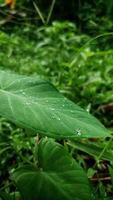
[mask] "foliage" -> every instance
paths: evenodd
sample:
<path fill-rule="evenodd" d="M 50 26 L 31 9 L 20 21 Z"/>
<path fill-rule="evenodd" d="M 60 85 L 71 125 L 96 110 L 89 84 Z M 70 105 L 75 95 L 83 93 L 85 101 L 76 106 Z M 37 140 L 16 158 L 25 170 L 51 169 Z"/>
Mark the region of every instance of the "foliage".
<path fill-rule="evenodd" d="M 91 195 L 91 192 L 87 178 L 82 170 L 75 161 L 76 160 L 72 160 L 70 156 L 64 148 L 50 139 L 42 139 L 39 144 L 38 147 L 38 155 L 35 156 L 38 157 L 38 167 L 30 165 L 25 166 L 18 169 L 14 172 L 14 178 L 20 191 L 23 200 L 27 200 L 25 199 L 32 200 L 30 199 L 36 200 L 37 198 L 42 199 L 52 199 L 59 200 L 64 198 L 68 200 L 75 199 L 75 200 L 79 198 L 85 200 L 90 199 Z M 82 187 L 81 194 L 79 192 Z M 75 191 L 75 187 L 76 189 L 76 194 Z"/>
<path fill-rule="evenodd" d="M 21 199 L 19 190 L 24 200 L 30 198 L 28 188 L 22 186 L 26 184 L 30 187 L 32 187 L 31 181 L 35 181 L 34 192 L 38 184 L 40 184 L 40 188 L 47 183 L 49 188 L 44 193 L 38 194 L 41 199 L 50 199 L 53 191 L 63 197 L 65 188 L 66 190 L 67 199 L 70 199 L 73 192 L 68 196 L 67 192 L 72 185 L 73 181 L 79 182 L 77 191 L 81 191 L 81 199 L 109 200 L 113 198 L 112 185 L 113 152 L 112 143 L 112 139 L 106 138 L 92 138 L 95 130 L 95 135 L 99 137 L 102 135 L 100 123 L 92 117 L 87 120 L 87 116 L 91 116 L 87 112 L 91 112 L 96 116 L 112 131 L 113 119 L 112 121 L 113 99 L 112 91 L 113 85 L 113 66 L 112 33 L 105 33 L 93 39 L 88 35 L 79 33 L 85 26 L 86 32 L 90 29 L 89 33 L 94 35 L 98 32 L 102 33 L 106 30 L 110 30 L 112 26 L 111 20 L 104 16 L 102 26 L 100 17 L 95 18 L 96 14 L 95 8 L 93 12 L 93 10 L 89 2 L 85 2 L 81 12 L 83 15 L 81 19 L 85 21 L 81 29 L 81 23 L 78 30 L 72 22 L 54 22 L 50 25 L 43 26 L 38 28 L 34 25 L 28 24 L 24 27 L 22 25 L 18 27 L 19 22 L 17 21 L 15 27 L 7 26 L 2 26 L 0 33 L 0 69 L 11 69 L 22 74 L 34 75 L 30 79 L 35 80 L 40 87 L 40 98 L 47 98 L 46 92 L 41 92 L 47 90 L 47 96 L 54 94 L 63 99 L 63 97 L 55 90 L 53 86 L 45 81 L 47 87 L 42 84 L 42 77 L 49 80 L 59 89 L 61 93 L 81 106 L 86 109 L 87 113 L 66 99 L 66 105 L 59 110 L 55 119 L 49 120 L 51 114 L 48 108 L 54 108 L 58 110 L 57 106 L 64 105 L 61 101 L 57 102 L 46 102 L 44 108 L 47 112 L 44 115 L 43 107 L 38 111 L 39 107 L 35 106 L 34 101 L 32 105 L 35 112 L 42 122 L 43 120 L 44 129 L 43 131 L 46 136 L 46 130 L 51 131 L 53 122 L 55 132 L 59 130 L 54 126 L 61 127 L 61 121 L 66 121 L 66 126 L 63 127 L 65 138 L 69 136 L 66 131 L 67 129 L 67 124 L 70 125 L 70 133 L 75 131 L 74 127 L 77 126 L 76 128 L 78 135 L 73 141 L 68 139 L 62 140 L 61 131 L 58 132 L 57 140 L 46 138 L 42 138 L 42 134 L 35 137 L 36 133 L 28 127 L 36 124 L 36 129 L 39 133 L 38 127 L 39 123 L 34 122 L 34 114 L 31 110 L 29 111 L 28 105 L 22 103 L 24 95 L 19 99 L 21 85 L 25 90 L 24 83 L 20 85 L 13 74 L 7 75 L 0 71 L 1 82 L 5 87 L 0 96 L 1 99 L 0 108 L 4 110 L 3 116 L 22 125 L 27 120 L 27 125 L 21 128 L 1 117 L 0 120 L 0 185 L 0 198 L 3 200 Z M 65 187 L 58 191 L 55 179 L 62 183 L 68 179 L 70 185 Z M 37 97 L 36 93 L 35 83 L 28 92 L 32 93 L 35 102 Z M 82 137 L 80 130 L 82 125 L 83 130 L 88 129 L 87 139 Z M 85 18 L 86 11 L 88 12 L 86 18 L 91 11 L 93 22 Z M 9 93 L 6 95 L 5 90 L 11 80 L 15 81 L 8 89 Z M 11 106 L 12 105 L 16 116 L 11 117 Z M 78 187 L 85 183 L 86 189 L 82 191 Z M 73 118 L 71 122 L 70 106 L 74 111 Z M 56 165 L 60 167 L 61 172 L 58 177 Z M 27 94 L 24 101 L 28 103 L 29 95 Z M 76 118 L 79 118 L 79 125 L 74 123 Z M 59 164 L 56 164 L 55 154 L 57 155 Z M 103 5 L 102 1 L 98 1 L 98 6 Z M 78 193 L 76 192 L 74 199 L 78 199 Z M 26 112 L 26 116 L 23 116 L 23 107 Z M 12 95 L 17 92 L 15 100 Z M 32 194 L 34 199 L 37 198 L 33 192 Z M 92 26 L 86 26 L 90 21 Z M 77 115 L 76 109 L 79 109 L 79 114 Z M 53 153 L 48 145 L 54 149 Z M 41 76 L 36 80 L 37 74 Z M 95 120 L 95 128 L 93 125 L 93 120 Z M 65 112 L 67 117 L 62 117 Z M 49 94 L 47 88 L 51 88 Z M 36 179 L 31 175 L 32 171 Z M 76 174 L 70 177 L 70 173 Z M 27 81 L 25 87 L 29 86 Z M 47 194 L 50 188 L 51 193 Z M 63 166 L 67 166 L 64 171 Z M 46 194 L 46 198 L 41 196 Z M 49 160 L 51 155 L 52 162 Z M 94 21 L 96 18 L 96 27 Z M 20 106 L 18 110 L 17 103 Z M 61 117 L 59 121 L 57 117 Z M 41 169 L 44 168 L 45 173 Z M 27 17 L 25 22 L 28 22 Z M 41 100 L 41 105 L 44 103 Z M 21 6 L 23 2 L 20 2 Z M 77 177 L 79 171 L 79 177 Z"/>
<path fill-rule="evenodd" d="M 35 136 L 37 132 L 43 135 L 54 137 L 58 139 L 65 137 L 66 138 L 72 138 L 93 137 L 92 133 L 96 137 L 101 137 L 110 136 L 107 131 L 96 119 L 92 117 L 77 106 L 67 100 L 61 95 L 57 91 L 51 84 L 42 80 L 37 77 L 29 77 L 20 75 L 12 74 L 8 72 L 1 71 L 0 76 L 0 99 L 1 105 L 0 112 L 1 116 L 4 116 L 13 122 L 16 122 L 24 127 L 35 131 Z M 87 178 L 84 172 L 70 155 L 68 154 L 66 149 L 62 146 L 58 144 L 51 139 L 45 138 L 44 140 L 43 138 L 35 144 L 35 156 L 31 162 L 28 158 L 29 165 L 22 165 L 14 171 L 13 175 L 18 189 L 23 200 L 30 199 L 36 200 L 37 198 L 49 200 L 55 198 L 56 200 L 64 198 L 68 200 L 74 199 L 76 200 L 79 198 L 82 200 L 91 199 L 94 195 L 92 190 L 92 192 Z M 3 149 L 1 153 L 10 149 L 10 146 Z M 77 127 L 80 127 L 80 130 L 76 130 Z M 4 147 L 4 142 L 0 144 Z M 75 187 L 76 189 L 76 195 L 75 192 Z M 108 156 L 106 153 L 106 157 Z"/>
<path fill-rule="evenodd" d="M 54 21 L 59 20 L 68 20 L 74 22 L 77 26 L 79 33 L 84 32 L 93 35 L 101 33 L 108 31 L 112 31 L 113 26 L 112 23 L 113 14 L 112 16 L 113 7 L 113 3 L 112 0 L 108 0 L 107 2 L 103 0 L 90 1 L 88 0 L 74 0 L 68 1 L 54 0 L 50 1 L 42 0 L 35 1 L 27 0 L 16 1 L 16 6 L 15 4 L 15 0 L 7 0 L 9 1 L 0 0 L 1 6 L 2 4 L 3 6 L 4 2 L 8 5 L 7 6 L 2 8 L 0 13 L 1 17 L 0 23 L 1 25 L 8 24 L 12 26 L 15 27 L 15 23 L 24 24 L 28 23 L 37 25 L 44 24 L 49 24 Z"/>
<path fill-rule="evenodd" d="M 32 24 L 40 26 L 40 25 L 45 24 L 45 25 L 57 20 L 62 20 L 62 21 L 66 20 L 74 22 L 76 25 L 78 29 L 79 33 L 81 33 L 85 32 L 85 33 L 93 35 L 109 31 L 112 31 L 113 26 L 112 23 L 113 14 L 112 16 L 113 7 L 113 3 L 112 0 L 108 0 L 107 2 L 103 0 L 90 1 L 88 0 L 77 0 L 65 1 L 54 0 L 50 1 L 40 0 L 36 1 L 26 0 L 16 1 L 15 5 L 15 0 L 3 1 L 5 0 L 0 0 L 1 5 L 4 5 L 4 2 L 8 3 L 8 5 L 0 10 L 0 24 L 3 25 L 15 27 L 15 24 L 19 24 L 21 27 L 21 24 Z"/>
<path fill-rule="evenodd" d="M 60 94 L 58 92 L 52 85 L 45 81 L 40 79 L 39 77 L 31 77 L 31 78 L 24 76 L 20 76 L 2 71 L 0 71 L 0 94 L 1 92 L 0 99 L 0 106 L 1 104 L 0 113 L 1 115 L 27 128 L 33 129 L 33 130 L 43 134 L 47 136 L 58 138 L 65 138 L 86 137 L 100 137 L 105 136 L 105 137 L 109 136 L 106 130 L 95 118 L 90 116 L 90 114 L 85 111 L 78 106 L 69 101 Z M 23 114 L 23 119 L 22 117 Z"/>
<path fill-rule="evenodd" d="M 112 39 L 112 35 L 104 36 L 92 41 L 92 42 L 87 43 L 91 38 L 83 34 L 78 35 L 75 27 L 72 23 L 65 22 L 61 23 L 57 22 L 53 22 L 52 26 L 43 27 L 39 29 L 27 27 L 22 30 L 18 30 L 17 34 L 13 33 L 7 34 L 3 32 L 0 33 L 0 67 L 12 69 L 21 73 L 33 74 L 35 73 L 48 78 L 63 94 L 90 111 L 94 114 L 100 118 L 105 125 L 112 127 L 112 109 L 108 115 L 107 109 L 101 105 L 111 103 L 113 99 L 112 93 L 113 83 L 112 67 L 113 63 Z"/>

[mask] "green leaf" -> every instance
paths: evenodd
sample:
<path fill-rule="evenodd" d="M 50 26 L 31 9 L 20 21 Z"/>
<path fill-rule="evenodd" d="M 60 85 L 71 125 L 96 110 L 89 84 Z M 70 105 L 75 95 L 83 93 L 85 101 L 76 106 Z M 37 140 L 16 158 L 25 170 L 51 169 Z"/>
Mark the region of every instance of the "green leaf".
<path fill-rule="evenodd" d="M 57 138 L 61 138 L 92 137 L 102 137 L 109 136 L 109 134 L 102 124 L 95 118 L 78 106 L 72 102 L 67 99 L 56 90 L 54 86 L 53 86 L 48 82 L 43 80 L 38 77 L 30 77 L 19 75 L 13 74 L 9 72 L 0 71 L 0 115 L 1 115 L 25 127 L 30 128 L 41 134 Z"/>
<path fill-rule="evenodd" d="M 113 168 L 109 166 L 110 167 L 108 167 L 111 178 L 112 186 L 113 184 Z"/>
<path fill-rule="evenodd" d="M 3 200 L 13 200 L 11 196 L 9 196 L 11 195 L 5 192 L 0 192 L 0 198 Z"/>
<path fill-rule="evenodd" d="M 104 159 L 109 161 L 113 161 L 113 155 L 112 151 L 108 150 L 109 149 L 105 150 L 102 154 L 103 148 L 99 146 L 96 144 L 90 143 L 87 141 L 81 142 L 83 141 L 77 141 L 71 142 L 73 141 L 68 141 L 67 144 L 72 147 L 76 149 L 78 149 L 89 154 L 90 155 L 94 156 L 95 157 L 99 157 L 102 152 L 101 158 L 100 156 L 100 159 Z"/>
<path fill-rule="evenodd" d="M 12 147 L 6 147 L 2 149 L 0 149 L 0 157 L 1 155 L 2 154 L 6 151 L 10 149 Z"/>
<path fill-rule="evenodd" d="M 38 147 L 38 167 L 29 165 L 22 167 L 21 167 L 14 172 L 14 179 L 21 194 L 23 200 L 38 200 L 36 199 L 45 200 L 64 200 L 62 199 L 69 200 L 90 200 L 91 196 L 91 193 L 88 180 L 83 170 L 69 154 L 64 147 L 57 143 L 52 139 L 48 139 L 46 138 L 41 140 Z"/>

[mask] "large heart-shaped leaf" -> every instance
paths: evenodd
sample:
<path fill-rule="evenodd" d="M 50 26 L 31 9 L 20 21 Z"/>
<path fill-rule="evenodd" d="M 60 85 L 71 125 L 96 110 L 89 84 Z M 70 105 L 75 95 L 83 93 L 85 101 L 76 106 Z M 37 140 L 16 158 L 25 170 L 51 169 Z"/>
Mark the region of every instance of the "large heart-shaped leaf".
<path fill-rule="evenodd" d="M 43 200 L 64 200 L 62 199 L 69 200 L 91 200 L 91 193 L 89 183 L 87 178 L 86 175 L 82 169 L 76 162 L 69 154 L 64 147 L 57 143 L 52 140 L 54 139 L 42 139 L 38 147 L 38 167 L 27 165 L 28 166 L 21 167 L 14 172 L 14 179 L 21 194 L 23 200 L 38 200 L 36 199 Z"/>
<path fill-rule="evenodd" d="M 109 135 L 107 131 L 101 123 L 95 118 L 78 106 L 72 102 L 67 99 L 56 90 L 54 86 L 52 86 L 49 82 L 42 80 L 38 77 L 29 77 L 20 75 L 12 74 L 9 72 L 0 71 L 0 115 L 1 115 L 25 127 L 30 128 L 34 130 L 39 133 L 49 136 L 57 138 L 61 138 L 90 137 L 103 137 Z"/>

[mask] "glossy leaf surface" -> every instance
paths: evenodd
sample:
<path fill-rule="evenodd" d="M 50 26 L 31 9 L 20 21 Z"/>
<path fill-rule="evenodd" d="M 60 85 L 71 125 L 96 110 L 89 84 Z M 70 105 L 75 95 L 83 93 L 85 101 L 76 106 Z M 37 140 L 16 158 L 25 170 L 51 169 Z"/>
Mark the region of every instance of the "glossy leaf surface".
<path fill-rule="evenodd" d="M 21 75 L 13 74 L 9 72 L 0 71 L 0 115 L 1 115 L 23 126 L 24 127 L 32 129 L 41 134 L 56 138 L 65 138 L 88 137 L 104 137 L 109 135 L 107 131 L 101 123 L 95 118 L 78 106 L 74 104 L 74 103 L 67 99 L 56 90 L 54 86 L 53 86 L 48 82 L 43 80 L 38 77 L 30 77 Z"/>

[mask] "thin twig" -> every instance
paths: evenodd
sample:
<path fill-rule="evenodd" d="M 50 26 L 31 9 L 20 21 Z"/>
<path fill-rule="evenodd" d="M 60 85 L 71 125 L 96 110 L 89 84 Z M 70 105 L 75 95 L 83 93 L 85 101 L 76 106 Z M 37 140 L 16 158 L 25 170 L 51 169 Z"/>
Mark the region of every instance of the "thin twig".
<path fill-rule="evenodd" d="M 48 24 L 52 15 L 52 14 L 56 0 L 53 0 L 51 5 L 50 8 L 46 22 L 46 24 Z"/>
<path fill-rule="evenodd" d="M 107 181 L 111 180 L 111 177 L 104 177 L 98 178 L 100 177 L 96 177 L 94 178 L 90 178 L 91 181 Z"/>
<path fill-rule="evenodd" d="M 41 11 L 35 2 L 33 0 L 33 4 L 39 16 L 42 21 L 43 24 L 47 23 L 46 22 L 41 12 Z"/>

